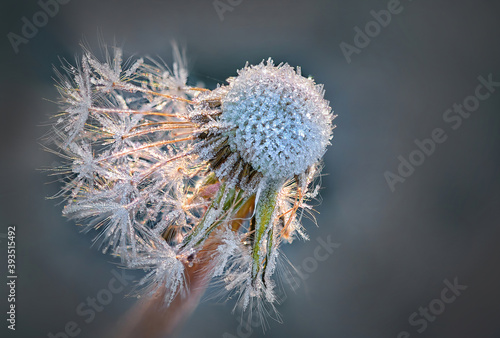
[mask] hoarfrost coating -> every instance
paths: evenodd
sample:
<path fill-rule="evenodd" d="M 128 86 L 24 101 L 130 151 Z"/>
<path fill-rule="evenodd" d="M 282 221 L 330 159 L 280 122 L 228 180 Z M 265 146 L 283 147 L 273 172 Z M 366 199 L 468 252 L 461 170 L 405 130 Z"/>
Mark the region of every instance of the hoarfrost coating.
<path fill-rule="evenodd" d="M 174 65 L 170 68 L 150 59 L 123 62 L 121 49 L 105 48 L 104 63 L 86 50 L 77 68 L 66 63 L 59 74 L 60 110 L 49 139 L 53 143 L 48 149 L 63 158 L 65 164 L 53 169 L 53 174 L 62 176 L 63 188 L 57 196 L 65 199 L 64 215 L 77 220 L 88 230 L 96 229 L 99 233 L 96 239 L 103 251 L 118 256 L 126 267 L 146 270 L 147 274 L 139 283 L 151 295 L 163 294 L 166 306 L 175 298 L 189 295 L 186 273 L 196 272 L 224 286 L 225 293 L 236 293 L 243 310 L 253 305 L 261 309 L 264 299 L 273 310 L 276 302 L 274 274 L 277 266 L 285 261 L 279 249 L 282 243 L 308 237 L 299 220 L 312 208 L 306 203 L 317 195 L 319 186 L 312 184 L 319 173 L 321 159 L 332 136 L 332 113 L 321 86 L 286 64 L 274 65 L 271 59 L 254 66 L 247 65 L 225 84 L 213 90 L 189 86 L 184 54 L 174 46 Z"/>
<path fill-rule="evenodd" d="M 321 85 L 315 85 L 314 81 L 301 76 L 300 69 L 296 71 L 287 64 L 276 66 L 270 58 L 266 64 L 262 63 L 256 66 L 246 67 L 238 72 L 238 76 L 230 81 L 228 93 L 222 100 L 223 121 L 237 127 L 230 135 L 231 147 L 263 174 L 270 177 L 288 179 L 303 172 L 322 157 L 330 140 L 332 128 L 329 103 L 323 97 L 323 89 Z"/>

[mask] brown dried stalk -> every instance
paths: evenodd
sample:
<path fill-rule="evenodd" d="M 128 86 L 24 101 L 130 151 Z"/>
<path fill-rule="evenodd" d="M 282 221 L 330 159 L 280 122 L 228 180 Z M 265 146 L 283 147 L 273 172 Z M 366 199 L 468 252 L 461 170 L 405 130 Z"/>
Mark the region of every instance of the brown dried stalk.
<path fill-rule="evenodd" d="M 197 253 L 196 261 L 191 264 L 185 264 L 186 290 L 186 295 L 178 294 L 167 308 L 164 304 L 165 295 L 168 290 L 163 290 L 153 297 L 148 297 L 139 301 L 125 316 L 120 322 L 119 329 L 114 337 L 117 338 L 161 338 L 172 337 L 178 332 L 182 325 L 196 308 L 210 281 L 210 274 L 214 260 L 213 258 L 220 243 L 214 231 L 206 242 L 205 246 Z M 236 232 L 241 226 L 246 219 L 252 215 L 255 205 L 255 198 L 251 198 L 238 212 L 235 218 L 231 223 L 231 229 Z"/>

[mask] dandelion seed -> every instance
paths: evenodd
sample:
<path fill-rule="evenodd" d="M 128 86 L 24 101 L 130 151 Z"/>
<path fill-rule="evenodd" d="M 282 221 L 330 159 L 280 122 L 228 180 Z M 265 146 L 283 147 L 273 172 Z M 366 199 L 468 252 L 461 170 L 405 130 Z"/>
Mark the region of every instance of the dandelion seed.
<path fill-rule="evenodd" d="M 310 210 L 306 202 L 317 194 L 318 186 L 309 189 L 318 173 L 321 159 L 332 137 L 332 113 L 322 87 L 287 64 L 275 65 L 271 59 L 256 65 L 247 65 L 225 84 L 211 90 L 187 86 L 186 64 L 182 53 L 174 46 L 174 65 L 172 70 L 155 61 L 139 59 L 128 67 L 123 66 L 122 50 L 112 47 L 112 55 L 106 52 L 108 62 L 102 63 L 86 49 L 79 68 L 65 66 L 69 76 L 60 75 L 61 107 L 63 111 L 54 127 L 54 139 L 61 157 L 70 161 L 66 167 L 70 172 L 64 179 L 62 194 L 66 195 L 65 216 L 86 221 L 87 227 L 100 231 L 98 238 L 103 248 L 119 256 L 127 267 L 144 269 L 149 272 L 140 283 L 154 293 L 161 288 L 166 306 L 178 295 L 186 292 L 185 274 L 187 269 L 207 255 L 211 260 L 205 264 L 206 274 L 224 284 L 228 293 L 237 293 L 240 305 L 245 309 L 264 300 L 272 304 L 276 302 L 274 274 L 280 262 L 280 245 L 297 237 L 308 239 L 300 221 L 301 210 Z"/>

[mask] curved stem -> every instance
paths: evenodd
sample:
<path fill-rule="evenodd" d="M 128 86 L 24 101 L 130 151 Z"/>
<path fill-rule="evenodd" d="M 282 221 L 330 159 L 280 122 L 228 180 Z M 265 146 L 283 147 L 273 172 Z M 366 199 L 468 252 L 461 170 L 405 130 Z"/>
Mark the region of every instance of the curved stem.
<path fill-rule="evenodd" d="M 208 245 L 198 253 L 199 262 L 189 265 L 185 264 L 186 288 L 187 292 L 185 296 L 178 294 L 167 308 L 164 304 L 165 294 L 166 290 L 161 291 L 153 297 L 148 297 L 140 301 L 128 312 L 119 325 L 120 329 L 114 337 L 117 338 L 158 338 L 173 337 L 178 331 L 197 306 L 210 280 L 210 258 L 216 245 L 213 243 Z"/>
<path fill-rule="evenodd" d="M 214 261 L 213 257 L 220 243 L 219 239 L 212 233 L 206 241 L 203 248 L 198 252 L 196 261 L 191 265 L 185 264 L 187 291 L 187 295 L 177 294 L 169 307 L 164 307 L 165 289 L 154 297 L 149 297 L 138 302 L 126 315 L 119 323 L 120 329 L 112 335 L 106 335 L 116 338 L 160 338 L 173 337 L 179 330 L 182 325 L 195 309 L 208 285 L 210 281 Z M 255 197 L 253 195 L 241 206 L 237 213 L 237 217 L 230 222 L 230 227 L 234 232 L 238 231 L 244 220 L 253 213 Z"/>

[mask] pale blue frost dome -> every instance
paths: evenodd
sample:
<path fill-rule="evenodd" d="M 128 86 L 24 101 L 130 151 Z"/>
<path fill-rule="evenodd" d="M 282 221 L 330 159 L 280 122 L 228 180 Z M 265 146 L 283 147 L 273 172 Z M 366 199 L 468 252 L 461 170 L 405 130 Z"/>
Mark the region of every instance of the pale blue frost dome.
<path fill-rule="evenodd" d="M 238 152 L 243 159 L 266 177 L 278 179 L 288 179 L 305 172 L 307 168 L 317 162 L 323 155 L 332 136 L 332 116 L 329 102 L 325 100 L 323 86 L 315 84 L 314 80 L 301 76 L 298 66 L 296 71 L 287 64 L 274 65 L 272 60 L 268 59 L 267 63 L 262 62 L 255 66 L 247 66 L 239 71 L 237 77 L 230 79 L 227 94 L 222 99 L 222 113 L 221 120 L 236 129 L 229 134 L 229 142 L 232 150 Z"/>

